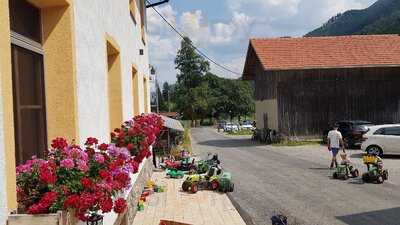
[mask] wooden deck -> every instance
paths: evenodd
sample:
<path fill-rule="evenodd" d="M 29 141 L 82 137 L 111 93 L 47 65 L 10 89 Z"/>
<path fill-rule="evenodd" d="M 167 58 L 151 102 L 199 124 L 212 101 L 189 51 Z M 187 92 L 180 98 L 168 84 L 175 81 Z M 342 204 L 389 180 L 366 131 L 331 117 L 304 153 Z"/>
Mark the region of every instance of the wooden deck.
<path fill-rule="evenodd" d="M 155 172 L 152 177 L 156 184 L 168 187 L 165 193 L 155 193 L 149 197 L 145 205 L 145 210 L 137 213 L 133 225 L 158 225 L 161 219 L 196 225 L 245 225 L 245 223 L 231 202 L 226 194 L 206 190 L 193 194 L 186 193 L 181 190 L 181 185 L 184 179 L 169 179 L 165 177 L 165 172 Z"/>

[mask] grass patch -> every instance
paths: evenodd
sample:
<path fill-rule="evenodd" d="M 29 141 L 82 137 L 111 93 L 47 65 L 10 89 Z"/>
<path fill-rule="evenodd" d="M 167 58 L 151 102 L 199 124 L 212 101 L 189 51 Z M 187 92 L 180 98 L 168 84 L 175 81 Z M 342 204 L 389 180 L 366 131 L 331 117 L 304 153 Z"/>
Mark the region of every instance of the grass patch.
<path fill-rule="evenodd" d="M 280 142 L 272 144 L 272 146 L 282 147 L 285 146 L 297 146 L 314 145 L 320 145 L 322 144 L 322 140 L 303 140 L 299 141 L 291 140 L 284 140 Z"/>
<path fill-rule="evenodd" d="M 227 132 L 228 135 L 239 135 L 237 136 L 242 135 L 251 135 L 254 133 L 250 130 L 238 130 L 240 131 L 231 132 Z"/>

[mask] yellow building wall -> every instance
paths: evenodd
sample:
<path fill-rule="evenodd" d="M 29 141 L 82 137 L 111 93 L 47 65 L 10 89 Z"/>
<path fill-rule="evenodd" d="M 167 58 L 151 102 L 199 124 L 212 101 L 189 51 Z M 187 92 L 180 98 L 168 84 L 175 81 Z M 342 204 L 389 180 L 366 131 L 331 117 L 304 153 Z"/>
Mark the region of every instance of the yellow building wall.
<path fill-rule="evenodd" d="M 140 114 L 140 106 L 139 87 L 139 75 L 137 69 L 138 68 L 134 65 L 133 64 L 132 71 L 132 89 L 133 107 L 133 112 L 134 116 L 136 116 Z"/>
<path fill-rule="evenodd" d="M 77 115 L 77 101 L 75 49 L 74 30 L 74 19 L 72 1 L 50 0 L 46 1 L 42 0 L 30 0 L 38 6 L 42 8 L 43 36 L 45 86 L 46 96 L 47 130 L 49 143 L 54 137 L 64 137 L 70 140 L 75 140 L 79 144 L 79 137 Z M 50 3 L 55 4 L 52 8 Z"/>
<path fill-rule="evenodd" d="M 7 206 L 9 211 L 15 210 L 17 208 L 16 191 L 15 155 L 14 125 L 13 112 L 12 71 L 11 66 L 11 50 L 10 29 L 9 10 L 8 1 L 4 0 L 0 2 L 0 29 L 3 33 L 0 37 L 0 72 L 2 89 L 1 98 L 3 105 L 3 115 L 4 127 L 0 128 L 4 135 L 4 141 L 6 168 L 6 174 L 7 198 Z"/>
<path fill-rule="evenodd" d="M 122 86 L 121 75 L 121 63 L 120 48 L 112 37 L 106 34 L 107 55 L 108 73 L 108 90 L 109 110 L 110 130 L 120 127 L 123 121 L 122 102 L 122 94 L 121 90 Z"/>

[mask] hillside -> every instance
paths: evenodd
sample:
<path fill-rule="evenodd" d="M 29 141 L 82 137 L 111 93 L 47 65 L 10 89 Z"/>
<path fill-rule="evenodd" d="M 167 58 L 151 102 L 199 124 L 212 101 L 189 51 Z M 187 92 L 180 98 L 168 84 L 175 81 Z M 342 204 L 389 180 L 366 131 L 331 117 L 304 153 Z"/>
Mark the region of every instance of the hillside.
<path fill-rule="evenodd" d="M 333 17 L 321 27 L 305 35 L 306 36 L 336 36 L 340 35 L 363 34 L 377 34 L 400 33 L 400 0 L 379 0 L 368 8 L 361 10 L 351 10 Z"/>

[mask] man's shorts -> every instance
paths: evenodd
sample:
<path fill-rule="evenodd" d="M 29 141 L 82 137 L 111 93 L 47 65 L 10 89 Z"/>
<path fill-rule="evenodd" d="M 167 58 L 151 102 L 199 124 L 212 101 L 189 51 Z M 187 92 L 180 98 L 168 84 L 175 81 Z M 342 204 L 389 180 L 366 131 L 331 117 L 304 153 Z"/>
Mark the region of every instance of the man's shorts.
<path fill-rule="evenodd" d="M 332 155 L 335 157 L 336 157 L 339 151 L 339 148 L 331 148 Z"/>

